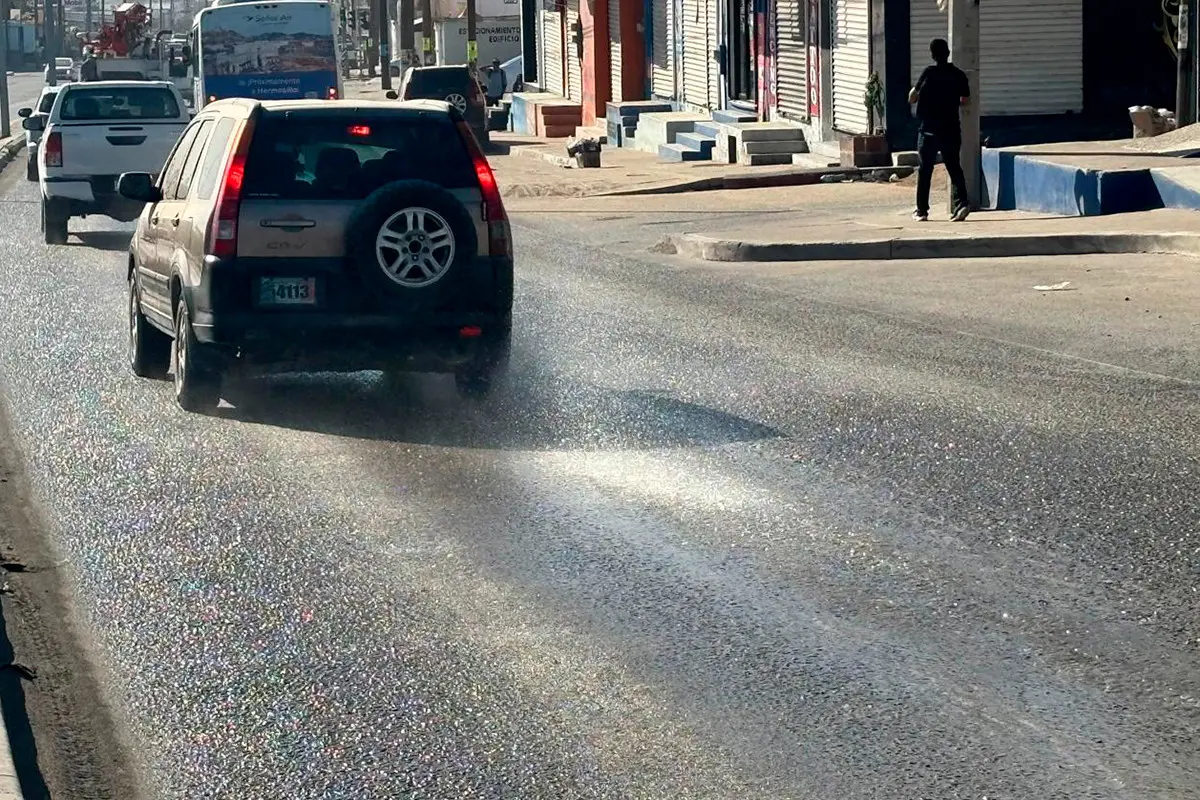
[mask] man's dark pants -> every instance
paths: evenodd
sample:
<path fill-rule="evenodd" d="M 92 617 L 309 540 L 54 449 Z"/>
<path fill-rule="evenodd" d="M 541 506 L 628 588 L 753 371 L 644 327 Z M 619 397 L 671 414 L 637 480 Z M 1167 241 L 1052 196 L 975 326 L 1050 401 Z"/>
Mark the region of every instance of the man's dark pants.
<path fill-rule="evenodd" d="M 939 132 L 921 130 L 918 136 L 918 147 L 919 161 L 917 191 L 917 211 L 924 215 L 929 213 L 929 199 L 932 175 L 939 151 L 951 182 L 951 192 L 952 208 L 956 210 L 967 203 L 968 196 L 964 173 L 960 163 L 961 131 Z"/>

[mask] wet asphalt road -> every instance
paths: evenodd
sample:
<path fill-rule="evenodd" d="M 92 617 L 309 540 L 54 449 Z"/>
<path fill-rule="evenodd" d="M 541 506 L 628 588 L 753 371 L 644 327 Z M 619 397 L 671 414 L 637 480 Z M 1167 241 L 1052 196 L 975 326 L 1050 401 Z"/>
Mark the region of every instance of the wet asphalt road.
<path fill-rule="evenodd" d="M 59 249 L 40 244 L 34 190 L 9 170 L 0 181 L 0 380 L 32 475 L 150 795 L 158 797 L 383 798 L 409 797 L 816 798 L 1187 798 L 1200 796 L 1200 637 L 1197 383 L 1132 373 L 782 293 L 767 283 L 630 260 L 522 226 L 514 388 L 484 406 L 460 403 L 444 380 L 419 377 L 395 388 L 365 378 L 284 378 L 238 387 L 218 416 L 189 416 L 172 405 L 168 384 L 135 379 L 124 366 L 124 235 L 105 219 L 73 224 L 88 234 Z"/>

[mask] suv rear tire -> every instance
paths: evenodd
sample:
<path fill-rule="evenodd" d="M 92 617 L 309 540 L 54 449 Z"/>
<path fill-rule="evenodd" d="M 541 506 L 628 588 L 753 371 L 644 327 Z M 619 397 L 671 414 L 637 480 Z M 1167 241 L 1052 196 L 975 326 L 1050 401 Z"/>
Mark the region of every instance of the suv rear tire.
<path fill-rule="evenodd" d="M 66 243 L 68 238 L 68 221 L 69 217 L 57 202 L 43 198 L 41 206 L 41 224 L 45 243 L 51 245 L 61 245 Z"/>
<path fill-rule="evenodd" d="M 387 307 L 436 308 L 445 293 L 462 294 L 460 280 L 467 271 L 464 267 L 478 254 L 478 240 L 474 220 L 461 202 L 448 190 L 428 181 L 408 180 L 387 184 L 367 197 L 347 228 L 346 250 L 368 289 L 384 297 Z M 436 276 L 424 282 L 393 279 L 385 269 L 378 243 L 389 225 L 395 225 L 399 212 L 409 209 L 427 213 L 426 218 L 439 226 L 443 221 L 451 234 L 452 255 L 446 254 L 449 261 Z M 429 237 L 422 237 L 421 231 L 410 231 L 412 235 L 396 236 L 395 247 L 383 250 L 401 258 L 407 247 L 414 256 L 421 255 L 421 249 L 436 260 L 436 252 L 429 252 Z M 428 277 L 424 271 L 415 278 Z M 391 234 L 397 234 L 397 228 L 391 227 Z"/>
<path fill-rule="evenodd" d="M 220 373 L 206 357 L 203 345 L 197 341 L 192 330 L 189 311 L 185 300 L 180 298 L 175 316 L 175 337 L 171 360 L 174 379 L 175 400 L 184 411 L 203 413 L 214 409 L 220 401 Z"/>
<path fill-rule="evenodd" d="M 141 310 L 136 278 L 131 276 L 129 283 L 129 318 L 127 359 L 132 371 L 137 377 L 161 379 L 166 376 L 171 358 L 171 338 L 150 324 Z"/>

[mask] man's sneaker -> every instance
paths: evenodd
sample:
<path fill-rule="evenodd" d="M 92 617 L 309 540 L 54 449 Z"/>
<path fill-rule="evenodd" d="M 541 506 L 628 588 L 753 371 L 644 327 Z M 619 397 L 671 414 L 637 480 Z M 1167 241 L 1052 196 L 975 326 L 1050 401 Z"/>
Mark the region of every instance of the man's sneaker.
<path fill-rule="evenodd" d="M 961 222 L 967 219 L 970 213 L 969 207 L 964 205 L 959 208 L 952 216 L 951 219 L 956 222 Z"/>
<path fill-rule="evenodd" d="M 912 215 L 913 221 L 924 222 L 928 220 L 928 214 L 920 211 L 914 211 Z"/>

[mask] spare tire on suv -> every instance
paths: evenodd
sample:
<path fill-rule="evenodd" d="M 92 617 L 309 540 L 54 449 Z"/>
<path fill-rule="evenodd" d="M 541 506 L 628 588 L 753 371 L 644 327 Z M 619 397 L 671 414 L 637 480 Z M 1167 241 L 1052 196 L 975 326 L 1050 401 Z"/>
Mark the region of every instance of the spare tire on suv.
<path fill-rule="evenodd" d="M 436 307 L 447 293 L 460 289 L 471 278 L 467 268 L 478 252 L 478 237 L 473 220 L 465 207 L 450 191 L 428 181 L 404 180 L 385 185 L 368 196 L 348 224 L 346 236 L 346 251 L 366 286 L 380 293 L 390 307 L 405 306 L 417 308 Z"/>

